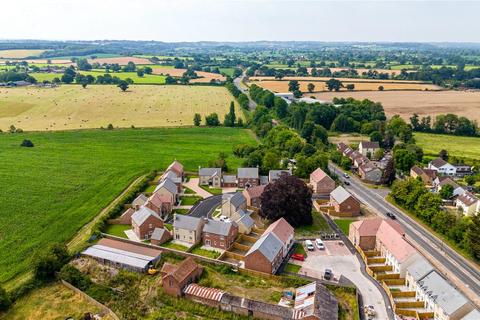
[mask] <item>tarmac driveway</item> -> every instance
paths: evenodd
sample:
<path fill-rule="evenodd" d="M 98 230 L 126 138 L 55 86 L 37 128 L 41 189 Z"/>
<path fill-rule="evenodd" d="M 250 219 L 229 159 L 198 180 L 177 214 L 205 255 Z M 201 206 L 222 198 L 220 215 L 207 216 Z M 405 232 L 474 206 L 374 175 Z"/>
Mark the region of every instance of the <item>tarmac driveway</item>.
<path fill-rule="evenodd" d="M 309 251 L 306 260 L 302 263 L 302 267 L 299 273 L 312 277 L 318 278 L 322 278 L 324 273 L 325 269 L 331 269 L 336 280 L 342 275 L 352 281 L 360 291 L 363 298 L 364 305 L 373 305 L 377 313 L 375 319 L 388 319 L 388 315 L 382 294 L 369 277 L 362 273 L 360 263 L 357 259 L 357 256 L 352 254 L 345 246 L 339 245 L 340 241 L 324 241 L 326 249 L 322 250 Z"/>

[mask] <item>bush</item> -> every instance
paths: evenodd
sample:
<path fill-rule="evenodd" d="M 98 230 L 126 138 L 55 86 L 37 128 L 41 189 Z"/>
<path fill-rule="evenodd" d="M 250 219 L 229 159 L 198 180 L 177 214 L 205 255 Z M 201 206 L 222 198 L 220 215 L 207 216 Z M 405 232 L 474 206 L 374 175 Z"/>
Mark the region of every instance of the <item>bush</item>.
<path fill-rule="evenodd" d="M 27 139 L 24 139 L 22 143 L 21 144 L 22 147 L 34 147 L 34 145 L 32 141 Z"/>
<path fill-rule="evenodd" d="M 66 246 L 62 244 L 52 244 L 46 251 L 41 254 L 35 259 L 34 268 L 34 273 L 36 279 L 42 282 L 49 282 L 55 278 L 55 273 L 59 271 L 70 259 Z"/>
<path fill-rule="evenodd" d="M 107 129 L 109 130 L 113 130 L 114 128 L 112 124 L 108 124 Z"/>
<path fill-rule="evenodd" d="M 68 264 L 64 266 L 63 266 L 59 274 L 60 279 L 61 279 L 71 284 L 79 289 L 83 291 L 85 291 L 91 286 L 92 282 L 89 278 L 85 277 L 78 269 Z"/>
<path fill-rule="evenodd" d="M 0 287 L 0 311 L 5 311 L 9 308 L 11 304 L 11 300 L 10 297 L 4 288 Z"/>

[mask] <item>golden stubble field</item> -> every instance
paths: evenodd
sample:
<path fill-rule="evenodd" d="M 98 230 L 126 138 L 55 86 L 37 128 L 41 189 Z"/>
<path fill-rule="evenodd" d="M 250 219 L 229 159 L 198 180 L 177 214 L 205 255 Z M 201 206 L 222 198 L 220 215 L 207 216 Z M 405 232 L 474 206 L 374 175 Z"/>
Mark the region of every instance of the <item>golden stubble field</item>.
<path fill-rule="evenodd" d="M 107 127 L 110 123 L 115 127 L 154 127 L 187 126 L 193 125 L 193 117 L 195 113 L 200 113 L 204 123 L 204 116 L 213 112 L 218 113 L 221 122 L 228 111 L 230 103 L 234 99 L 224 87 L 184 86 L 130 86 L 127 92 L 122 92 L 116 86 L 92 85 L 84 89 L 80 86 L 74 85 L 64 85 L 56 88 L 37 88 L 33 87 L 19 88 L 0 88 L 0 129 L 6 131 L 11 125 L 29 131 L 43 131 L 81 129 Z M 239 117 L 242 113 L 236 103 L 236 113 Z"/>
<path fill-rule="evenodd" d="M 27 57 L 32 57 L 37 56 L 41 54 L 47 50 L 40 50 L 20 49 L 16 49 L 14 50 L 0 50 L 0 58 L 9 59 L 21 59 Z"/>
<path fill-rule="evenodd" d="M 376 90 L 371 92 L 327 92 L 311 94 L 320 100 L 328 101 L 336 97 L 352 97 L 356 99 L 367 99 L 378 102 L 381 102 L 388 117 L 397 114 L 398 114 L 408 121 L 409 117 L 414 113 L 424 116 L 451 113 L 466 117 L 480 122 L 480 91 L 389 91 L 380 92 Z"/>
<path fill-rule="evenodd" d="M 220 74 L 213 73 L 200 71 L 196 71 L 197 75 L 202 78 L 193 79 L 188 82 L 193 83 L 208 83 L 213 79 L 220 81 L 225 81 L 226 79 L 225 77 Z M 185 69 L 178 69 L 166 67 L 154 67 L 153 70 L 153 74 L 164 75 L 169 75 L 173 77 L 181 77 L 185 71 L 188 71 Z"/>
<path fill-rule="evenodd" d="M 385 91 L 392 90 L 440 90 L 441 88 L 432 84 L 402 82 L 384 81 L 386 82 L 378 81 L 356 81 L 364 79 L 347 79 L 337 78 L 343 83 L 344 87 L 341 91 L 347 91 L 345 86 L 349 84 L 354 84 L 355 88 L 354 91 L 378 91 L 379 86 L 383 86 Z M 257 84 L 257 85 L 274 92 L 288 92 L 288 87 L 289 81 L 261 80 L 263 81 L 251 81 L 250 84 Z M 307 95 L 309 95 L 307 87 L 309 83 L 315 84 L 314 92 L 324 91 L 328 91 L 324 80 L 313 80 L 319 78 L 313 78 L 308 81 L 300 81 L 299 79 L 300 90 Z"/>

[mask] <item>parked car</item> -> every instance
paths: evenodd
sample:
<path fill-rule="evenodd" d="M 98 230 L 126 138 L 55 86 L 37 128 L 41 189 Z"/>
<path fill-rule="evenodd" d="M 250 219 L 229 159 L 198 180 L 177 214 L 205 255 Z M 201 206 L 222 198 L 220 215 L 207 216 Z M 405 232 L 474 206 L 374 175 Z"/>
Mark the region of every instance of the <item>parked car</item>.
<path fill-rule="evenodd" d="M 325 248 L 323 241 L 320 239 L 316 239 L 315 242 L 316 245 L 319 250 L 324 250 Z"/>
<path fill-rule="evenodd" d="M 344 175 L 343 176 L 348 179 L 349 178 L 351 177 L 347 174 L 349 173 L 344 173 Z"/>
<path fill-rule="evenodd" d="M 306 260 L 305 259 L 305 256 L 303 254 L 297 253 L 293 253 L 295 254 L 292 254 L 291 258 L 295 260 L 302 261 Z"/>
<path fill-rule="evenodd" d="M 350 185 L 350 182 L 346 180 L 344 180 L 344 184 L 346 185 Z"/>
<path fill-rule="evenodd" d="M 311 240 L 307 240 L 305 241 L 305 245 L 307 249 L 307 250 L 312 251 L 316 250 L 315 249 L 315 248 L 312 241 Z"/>
<path fill-rule="evenodd" d="M 330 269 L 325 269 L 324 275 L 324 279 L 326 280 L 330 280 L 332 278 L 333 274 L 332 270 Z"/>
<path fill-rule="evenodd" d="M 387 217 L 388 217 L 394 220 L 396 219 L 396 217 L 393 213 L 389 212 L 386 213 Z"/>

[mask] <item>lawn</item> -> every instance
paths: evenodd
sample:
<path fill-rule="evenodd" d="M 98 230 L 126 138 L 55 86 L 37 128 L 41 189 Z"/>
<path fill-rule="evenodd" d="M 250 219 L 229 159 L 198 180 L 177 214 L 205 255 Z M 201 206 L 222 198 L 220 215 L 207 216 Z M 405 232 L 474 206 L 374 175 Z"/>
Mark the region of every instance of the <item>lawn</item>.
<path fill-rule="evenodd" d="M 144 191 L 146 193 L 152 193 L 156 190 L 154 189 L 158 186 L 155 184 L 151 184 L 153 185 L 149 185 Z"/>
<path fill-rule="evenodd" d="M 294 253 L 297 254 L 301 254 L 305 256 L 306 258 L 308 255 L 308 254 L 302 244 L 303 243 L 297 243 L 296 242 L 295 247 Z"/>
<path fill-rule="evenodd" d="M 213 259 L 217 259 L 220 255 L 220 253 L 216 251 L 204 249 L 199 246 L 197 246 L 189 252 L 191 252 L 191 253 L 206 257 Z"/>
<path fill-rule="evenodd" d="M 163 247 L 172 249 L 180 251 L 187 251 L 188 249 L 189 248 L 180 244 L 174 243 L 173 244 L 172 240 L 161 245 Z"/>
<path fill-rule="evenodd" d="M 480 159 L 480 138 L 476 137 L 465 137 L 449 135 L 445 135 L 422 133 L 415 133 L 414 136 L 417 144 L 423 148 L 423 150 L 426 155 L 437 156 L 440 150 L 444 149 L 448 151 L 449 155 L 461 158 L 468 158 L 476 160 Z"/>
<path fill-rule="evenodd" d="M 194 191 L 191 189 L 187 187 L 184 187 L 183 190 L 184 194 L 196 194 L 195 191 Z"/>
<path fill-rule="evenodd" d="M 2 319 L 7 320 L 25 320 L 48 319 L 66 319 L 70 317 L 73 319 L 82 319 L 84 314 L 87 312 L 97 313 L 101 311 L 97 306 L 91 303 L 82 296 L 67 288 L 59 283 L 55 283 L 39 289 L 35 290 L 18 300 L 9 311 Z M 111 319 L 109 316 L 104 319 Z"/>
<path fill-rule="evenodd" d="M 318 236 L 322 232 L 327 232 L 325 233 L 331 232 L 331 230 L 322 214 L 321 214 L 317 212 L 312 212 L 313 221 L 312 225 L 308 225 L 302 226 L 295 228 L 295 233 L 296 237 L 303 237 Z"/>
<path fill-rule="evenodd" d="M 109 123 L 116 127 L 164 127 L 193 126 L 193 118 L 195 113 L 201 114 L 203 119 L 205 115 L 216 112 L 221 122 L 229 109 L 230 102 L 234 99 L 225 87 L 203 86 L 161 86 L 131 85 L 127 92 L 122 92 L 114 85 L 92 85 L 84 89 L 78 85 L 63 85 L 56 88 L 43 88 L 29 87 L 0 89 L 0 129 L 6 131 L 12 124 L 26 131 L 43 131 L 81 129 L 107 127 Z M 238 105 L 236 111 L 237 117 L 242 114 Z"/>
<path fill-rule="evenodd" d="M 183 196 L 185 197 L 181 197 L 181 205 L 193 205 L 195 204 L 202 199 L 202 197 L 196 196 Z"/>
<path fill-rule="evenodd" d="M 352 222 L 356 221 L 357 220 L 349 219 L 335 219 L 334 221 L 340 228 L 345 235 L 348 235 L 349 233 L 349 227 Z"/>
<path fill-rule="evenodd" d="M 245 143 L 252 145 L 256 143 L 246 129 L 218 128 L 209 128 L 91 130 L 14 134 L 0 134 L 1 163 L 0 170 L 0 199 L 3 208 L 8 208 L 8 214 L 0 214 L 0 284 L 31 268 L 32 256 L 49 243 L 67 241 L 116 197 L 132 181 L 137 177 L 152 170 L 163 170 L 175 159 L 181 161 L 187 170 L 194 171 L 200 166 L 206 166 L 209 160 L 217 158 L 219 151 L 228 154 L 227 162 L 230 167 L 234 168 L 241 165 L 243 160 L 230 155 L 233 145 Z M 35 144 L 35 148 L 24 148 L 19 146 L 23 139 L 29 139 Z"/>
<path fill-rule="evenodd" d="M 294 273 L 298 273 L 300 271 L 301 267 L 300 265 L 293 264 L 288 262 L 284 270 L 286 272 Z"/>
<path fill-rule="evenodd" d="M 102 232 L 109 234 L 119 237 L 126 238 L 128 238 L 124 231 L 132 229 L 132 226 L 130 225 L 126 225 L 114 224 L 112 225 L 107 225 L 104 231 Z"/>
<path fill-rule="evenodd" d="M 190 209 L 177 209 L 173 210 L 173 213 L 181 214 L 183 215 L 188 214 L 189 210 Z"/>
<path fill-rule="evenodd" d="M 220 188 L 214 188 L 207 186 L 204 185 L 200 186 L 200 187 L 213 195 L 219 195 L 223 193 L 222 189 Z"/>

